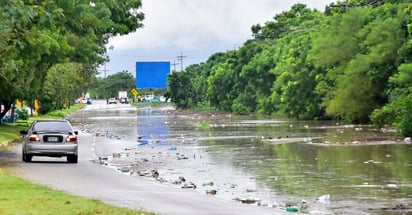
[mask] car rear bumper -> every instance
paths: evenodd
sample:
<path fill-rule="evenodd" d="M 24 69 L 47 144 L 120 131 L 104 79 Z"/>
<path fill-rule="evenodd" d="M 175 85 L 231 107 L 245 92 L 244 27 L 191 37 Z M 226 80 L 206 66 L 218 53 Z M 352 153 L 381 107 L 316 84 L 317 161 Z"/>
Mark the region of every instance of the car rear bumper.
<path fill-rule="evenodd" d="M 25 145 L 25 153 L 35 155 L 54 156 L 75 155 L 79 154 L 78 153 L 78 145 L 76 144 L 30 144 L 30 143 Z"/>

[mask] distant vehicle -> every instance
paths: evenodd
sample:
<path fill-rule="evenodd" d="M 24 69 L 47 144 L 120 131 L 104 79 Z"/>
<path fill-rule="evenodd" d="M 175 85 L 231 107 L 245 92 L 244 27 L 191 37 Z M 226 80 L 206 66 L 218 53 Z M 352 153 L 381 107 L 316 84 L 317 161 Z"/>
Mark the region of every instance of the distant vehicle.
<path fill-rule="evenodd" d="M 119 98 L 121 99 L 119 100 L 121 104 L 128 104 L 129 103 L 128 98 L 124 97 L 121 97 L 123 98 Z"/>
<path fill-rule="evenodd" d="M 33 156 L 38 156 L 61 157 L 66 156 L 68 162 L 73 163 L 78 163 L 78 138 L 77 140 L 78 131 L 75 131 L 71 125 L 67 120 L 37 120 L 32 123 L 30 127 L 27 131 L 20 131 L 21 134 L 25 136 L 23 137 L 22 152 L 22 160 L 25 162 L 31 162 Z"/>
<path fill-rule="evenodd" d="M 91 99 L 89 98 L 83 98 L 81 101 L 82 104 L 87 104 L 88 105 L 92 104 Z"/>
<path fill-rule="evenodd" d="M 117 102 L 115 98 L 109 98 L 108 100 L 108 104 L 117 104 Z"/>
<path fill-rule="evenodd" d="M 128 98 L 128 96 L 127 91 L 119 91 L 118 93 L 118 97 L 119 99 L 122 98 Z"/>

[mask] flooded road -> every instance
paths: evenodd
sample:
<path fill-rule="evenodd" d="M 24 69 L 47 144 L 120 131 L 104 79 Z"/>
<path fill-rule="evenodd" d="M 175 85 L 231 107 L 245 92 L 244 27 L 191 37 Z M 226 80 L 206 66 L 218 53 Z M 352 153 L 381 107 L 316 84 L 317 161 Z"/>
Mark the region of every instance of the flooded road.
<path fill-rule="evenodd" d="M 377 131 L 369 127 L 352 125 L 341 125 L 334 122 L 303 122 L 246 116 L 233 116 L 229 114 L 179 113 L 167 106 L 135 108 L 129 105 L 117 104 L 106 105 L 104 101 L 98 101 L 69 117 L 74 126 L 86 132 L 94 134 L 94 148 L 95 160 L 108 167 L 135 177 L 144 177 L 167 185 L 194 189 L 199 192 L 227 200 L 254 204 L 258 207 L 274 207 L 283 208 L 290 205 L 298 207 L 300 212 L 314 214 L 403 214 L 412 213 L 412 145 L 406 144 L 392 133 Z"/>

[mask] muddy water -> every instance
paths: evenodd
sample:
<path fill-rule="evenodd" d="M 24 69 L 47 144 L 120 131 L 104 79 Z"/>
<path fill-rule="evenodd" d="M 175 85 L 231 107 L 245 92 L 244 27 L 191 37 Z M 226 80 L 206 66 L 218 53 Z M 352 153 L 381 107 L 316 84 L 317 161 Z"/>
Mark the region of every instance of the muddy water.
<path fill-rule="evenodd" d="M 102 164 L 135 177 L 146 177 L 150 180 L 155 180 L 153 173 L 158 173 L 157 181 L 172 186 L 196 185 L 196 191 L 203 193 L 213 190 L 217 191 L 215 197 L 230 201 L 243 200 L 250 200 L 261 206 L 283 207 L 287 204 L 297 205 L 301 212 L 315 214 L 388 214 L 411 213 L 412 201 L 412 145 L 404 144 L 392 133 L 385 133 L 366 126 L 344 125 L 334 122 L 299 122 L 251 116 L 242 116 L 183 113 L 178 113 L 167 108 L 145 108 L 141 109 L 127 108 L 118 105 L 110 108 L 87 109 L 72 116 L 71 120 L 73 124 L 87 132 L 95 134 L 96 147 L 94 150 L 97 158 L 103 160 Z M 321 201 L 317 198 L 330 194 L 330 200 Z M 180 178 L 184 177 L 185 181 L 181 182 Z"/>

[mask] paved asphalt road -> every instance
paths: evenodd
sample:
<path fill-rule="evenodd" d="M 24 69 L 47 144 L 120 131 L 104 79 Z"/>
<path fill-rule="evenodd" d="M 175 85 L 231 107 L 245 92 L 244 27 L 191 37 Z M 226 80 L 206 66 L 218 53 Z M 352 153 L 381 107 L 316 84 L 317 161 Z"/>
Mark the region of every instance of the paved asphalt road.
<path fill-rule="evenodd" d="M 21 148 L 20 144 L 15 145 L 11 150 L 0 154 L 0 163 L 1 167 L 18 176 L 28 179 L 33 182 L 46 185 L 75 195 L 98 199 L 113 205 L 138 209 L 143 209 L 161 214 L 174 214 L 178 215 L 189 214 L 203 214 L 207 215 L 222 214 L 251 214 L 255 215 L 274 214 L 289 214 L 278 209 L 266 207 L 260 207 L 252 205 L 246 205 L 236 202 L 225 201 L 191 190 L 186 190 L 165 185 L 144 178 L 128 176 L 113 170 L 91 162 L 93 158 L 93 153 L 92 149 L 93 135 L 85 133 L 79 133 L 79 163 L 75 164 L 66 163 L 66 158 L 33 157 L 33 163 L 25 163 L 21 161 Z"/>

